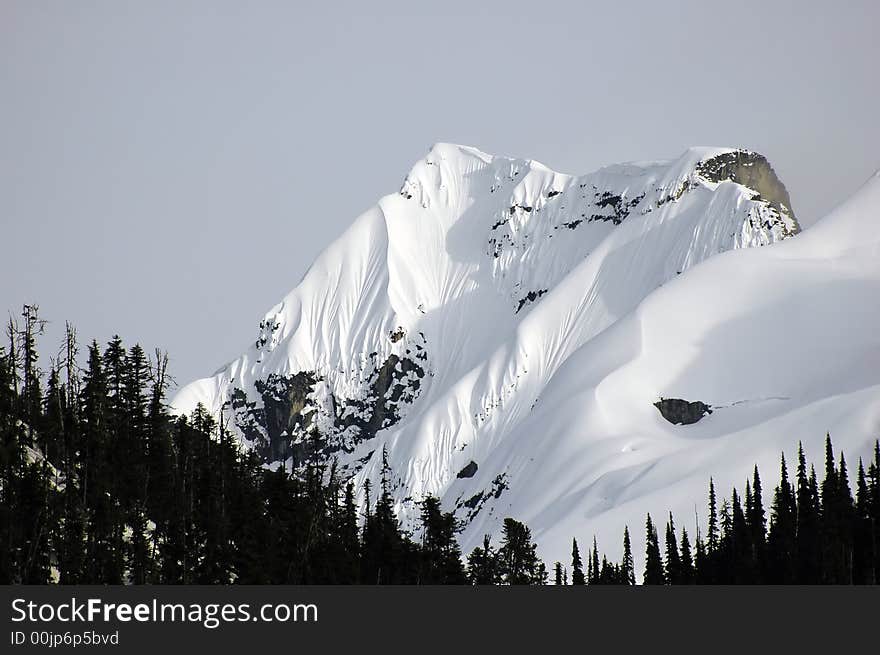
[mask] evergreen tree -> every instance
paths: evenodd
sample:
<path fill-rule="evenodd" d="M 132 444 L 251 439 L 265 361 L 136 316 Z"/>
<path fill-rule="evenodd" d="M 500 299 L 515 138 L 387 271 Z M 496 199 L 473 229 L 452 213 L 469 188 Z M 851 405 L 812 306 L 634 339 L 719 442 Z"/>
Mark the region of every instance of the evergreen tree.
<path fill-rule="evenodd" d="M 22 359 L 22 385 L 21 402 L 22 420 L 28 425 L 29 443 L 32 443 L 33 432 L 41 429 L 42 406 L 41 378 L 42 374 L 38 367 L 39 357 L 36 343 L 37 337 L 43 334 L 47 322 L 39 317 L 39 308 L 37 304 L 23 305 L 22 316 L 24 320 L 24 326 L 18 335 L 19 341 L 19 349 Z"/>
<path fill-rule="evenodd" d="M 422 503 L 421 519 L 423 532 L 421 551 L 422 566 L 420 578 L 421 584 L 463 584 L 466 576 L 461 559 L 461 554 L 455 538 L 456 524 L 454 514 L 441 512 L 439 499 L 429 495 Z"/>
<path fill-rule="evenodd" d="M 499 570 L 504 583 L 510 585 L 528 585 L 541 584 L 541 563 L 537 555 L 537 546 L 532 541 L 531 532 L 527 526 L 522 523 L 511 518 L 506 518 L 503 523 L 502 544 L 498 552 Z"/>
<path fill-rule="evenodd" d="M 556 561 L 554 564 L 554 586 L 561 586 L 564 584 L 563 567 L 560 561 Z"/>
<path fill-rule="evenodd" d="M 716 494 L 714 486 L 714 481 L 710 476 L 709 495 L 709 509 L 708 530 L 706 548 L 706 556 L 705 577 L 707 582 L 711 583 L 716 581 L 717 577 L 716 570 L 719 557 L 720 539 L 718 522 Z"/>
<path fill-rule="evenodd" d="M 789 480 L 784 452 L 781 456 L 780 471 L 780 481 L 774 491 L 767 548 L 767 581 L 774 584 L 793 584 L 797 579 L 797 566 L 796 562 L 797 548 L 797 508 L 794 489 Z"/>
<path fill-rule="evenodd" d="M 849 481 L 847 466 L 844 454 L 841 451 L 838 472 L 838 491 L 836 497 L 836 504 L 838 532 L 835 546 L 838 552 L 836 559 L 839 563 L 839 569 L 835 577 L 838 584 L 853 584 L 853 576 L 854 562 L 853 558 L 854 536 L 854 525 L 856 514 L 854 501 Z"/>
<path fill-rule="evenodd" d="M 401 582 L 405 546 L 397 518 L 394 512 L 390 488 L 389 469 L 387 457 L 387 450 L 383 448 L 380 495 L 376 503 L 375 511 L 369 522 L 369 529 L 365 528 L 364 539 L 364 582 L 371 584 L 396 584 Z"/>
<path fill-rule="evenodd" d="M 476 547 L 468 557 L 467 571 L 469 582 L 473 585 L 497 585 L 501 583 L 502 578 L 498 558 L 498 554 L 491 545 L 490 541 L 490 537 L 486 534 L 482 547 Z"/>
<path fill-rule="evenodd" d="M 599 582 L 601 570 L 599 560 L 598 550 L 596 537 L 594 535 L 592 549 L 590 555 L 590 564 L 589 568 L 591 575 L 588 579 L 588 584 L 595 584 Z"/>
<path fill-rule="evenodd" d="M 24 584 L 45 584 L 50 582 L 51 550 L 50 531 L 52 518 L 49 505 L 50 483 L 49 464 L 45 460 L 38 462 L 32 462 L 25 465 L 17 500 L 20 508 L 21 550 L 19 554 L 20 576 L 17 580 Z"/>
<path fill-rule="evenodd" d="M 657 531 L 648 513 L 646 523 L 646 564 L 643 584 L 648 585 L 662 585 L 666 583 L 661 556 Z"/>
<path fill-rule="evenodd" d="M 708 574 L 708 558 L 705 544 L 698 532 L 695 544 L 694 564 L 695 570 L 695 582 L 698 584 L 712 584 Z"/>
<path fill-rule="evenodd" d="M 681 562 L 680 575 L 680 584 L 694 584 L 696 580 L 696 574 L 693 555 L 687 531 L 684 527 L 682 530 L 680 558 Z"/>
<path fill-rule="evenodd" d="M 586 584 L 586 581 L 583 570 L 583 565 L 576 539 L 572 539 L 572 544 L 572 585 L 582 585 Z"/>
<path fill-rule="evenodd" d="M 807 474 L 807 466 L 802 444 L 799 442 L 797 478 L 797 531 L 797 579 L 799 584 L 817 584 L 820 579 L 819 507 L 815 473 Z"/>
<path fill-rule="evenodd" d="M 117 450 L 112 447 L 108 419 L 108 389 L 98 345 L 94 340 L 89 347 L 88 366 L 84 378 L 82 390 L 83 417 L 85 436 L 82 481 L 82 490 L 87 510 L 87 547 L 85 581 L 96 583 L 119 584 L 123 582 L 124 558 L 122 547 L 123 528 L 118 502 L 114 456 Z"/>
<path fill-rule="evenodd" d="M 676 585 L 682 584 L 682 573 L 681 560 L 679 552 L 672 513 L 670 512 L 666 528 L 665 539 L 666 556 L 665 567 L 665 577 L 669 584 Z"/>
<path fill-rule="evenodd" d="M 873 578 L 875 584 L 880 583 L 880 440 L 875 440 L 873 459 L 868 469 L 868 489 L 867 512 L 869 517 L 871 528 L 869 540 L 871 544 L 870 550 L 873 554 Z"/>
<path fill-rule="evenodd" d="M 751 501 L 746 521 L 749 532 L 749 538 L 752 551 L 750 555 L 753 563 L 755 583 L 762 583 L 767 564 L 766 559 L 766 544 L 767 534 L 766 515 L 763 503 L 763 488 L 757 465 L 755 465 L 753 471 L 751 496 Z"/>
<path fill-rule="evenodd" d="M 750 584 L 755 582 L 754 562 L 752 558 L 753 549 L 750 531 L 745 518 L 745 514 L 737 490 L 733 489 L 731 509 L 730 557 L 729 561 L 733 581 L 738 584 Z"/>
<path fill-rule="evenodd" d="M 840 540 L 841 524 L 841 518 L 838 513 L 839 505 L 838 501 L 839 487 L 838 474 L 830 434 L 826 434 L 825 449 L 825 474 L 821 485 L 820 500 L 821 570 L 821 582 L 833 584 L 838 583 L 843 564 Z"/>
<path fill-rule="evenodd" d="M 343 551 L 341 559 L 341 578 L 351 584 L 358 582 L 359 553 L 360 549 L 357 520 L 357 510 L 355 502 L 354 483 L 349 481 L 345 488 L 340 519 L 340 525 L 338 531 Z"/>
<path fill-rule="evenodd" d="M 621 564 L 620 578 L 622 584 L 631 586 L 636 585 L 634 567 L 634 561 L 632 551 L 630 535 L 628 530 L 628 526 L 625 526 L 623 540 L 623 556 Z"/>
<path fill-rule="evenodd" d="M 876 584 L 876 577 L 874 567 L 874 546 L 871 514 L 870 509 L 870 494 L 868 482 L 863 463 L 860 457 L 857 474 L 857 488 L 855 506 L 855 515 L 853 521 L 853 583 L 858 584 Z"/>
<path fill-rule="evenodd" d="M 725 498 L 721 502 L 720 515 L 720 528 L 719 547 L 714 560 L 714 571 L 715 577 L 714 582 L 722 584 L 734 584 L 734 569 L 735 551 L 733 521 L 731 506 L 729 500 Z"/>

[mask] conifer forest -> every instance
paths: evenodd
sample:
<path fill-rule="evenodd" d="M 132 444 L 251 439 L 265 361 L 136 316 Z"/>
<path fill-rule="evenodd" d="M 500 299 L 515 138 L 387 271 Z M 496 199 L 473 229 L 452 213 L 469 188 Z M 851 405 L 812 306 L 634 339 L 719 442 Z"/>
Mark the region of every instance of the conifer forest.
<path fill-rule="evenodd" d="M 674 515 L 646 516 L 643 526 L 626 526 L 620 535 L 591 535 L 588 523 L 572 539 L 570 561 L 544 563 L 529 527 L 514 517 L 504 519 L 501 534 L 489 535 L 471 553 L 462 553 L 457 540 L 460 523 L 433 495 L 421 499 L 418 526 L 405 530 L 394 513 L 386 458 L 380 487 L 359 490 L 341 475 L 334 461 L 321 455 L 320 434 L 314 433 L 314 445 L 296 466 L 267 469 L 253 452 L 243 449 L 225 424 L 200 406 L 189 416 L 173 416 L 165 400 L 172 383 L 168 356 L 160 351 L 149 353 L 114 336 L 108 343 L 80 343 L 75 329 L 68 324 L 64 341 L 50 357 L 38 351 L 44 323 L 35 304 L 10 317 L 0 355 L 0 584 L 339 584 L 504 585 L 877 584 L 880 567 L 880 444 L 875 442 L 871 460 L 848 463 L 827 435 L 824 462 L 810 462 L 794 440 L 792 462 L 782 453 L 770 494 L 757 465 L 739 489 L 717 489 L 711 478 L 707 483 L 704 529 L 690 533 Z M 644 571 L 636 571 L 630 531 L 645 530 Z M 599 548 L 600 540 L 622 545 L 622 558 L 612 561 Z"/>

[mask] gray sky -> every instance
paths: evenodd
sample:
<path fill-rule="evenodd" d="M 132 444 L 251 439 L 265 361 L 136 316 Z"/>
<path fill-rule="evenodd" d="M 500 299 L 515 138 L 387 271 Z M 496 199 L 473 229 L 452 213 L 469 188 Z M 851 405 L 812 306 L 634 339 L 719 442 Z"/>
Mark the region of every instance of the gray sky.
<path fill-rule="evenodd" d="M 128 342 L 169 349 L 179 383 L 211 373 L 250 344 L 262 314 L 292 289 L 314 257 L 380 196 L 397 190 L 409 168 L 436 140 L 465 143 L 493 153 L 535 158 L 564 173 L 585 173 L 612 162 L 676 156 L 690 145 L 740 145 L 765 153 L 787 186 L 802 223 L 811 223 L 859 187 L 880 164 L 879 3 L 874 0 L 844 2 L 622 2 L 332 2 L 55 2 L 0 0 L 0 310 L 17 310 L 23 302 L 37 301 L 52 322 L 43 350 L 54 350 L 66 318 L 78 326 L 81 336 L 104 341 L 116 331 Z"/>

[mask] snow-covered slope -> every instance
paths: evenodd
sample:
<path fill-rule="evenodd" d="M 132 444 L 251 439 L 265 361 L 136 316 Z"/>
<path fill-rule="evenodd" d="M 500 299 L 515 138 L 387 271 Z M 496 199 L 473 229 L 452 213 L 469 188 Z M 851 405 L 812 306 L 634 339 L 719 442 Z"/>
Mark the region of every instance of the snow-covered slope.
<path fill-rule="evenodd" d="M 415 500 L 434 492 L 468 524 L 460 538 L 467 551 L 509 515 L 528 522 L 548 559 L 566 559 L 572 536 L 618 536 L 627 522 L 638 546 L 645 511 L 692 517 L 711 473 L 722 489 L 741 481 L 756 462 L 767 475 L 776 470 L 779 451 L 803 439 L 810 455 L 818 457 L 826 429 L 850 452 L 862 452 L 877 433 L 880 390 L 880 248 L 877 228 L 880 181 L 875 177 L 856 198 L 800 236 L 786 191 L 763 156 L 741 150 L 694 148 L 672 161 L 620 164 L 580 177 L 559 174 L 536 162 L 489 156 L 471 147 L 439 144 L 414 166 L 398 194 L 385 197 L 319 257 L 297 287 L 261 320 L 257 339 L 241 357 L 211 377 L 187 385 L 173 402 L 184 413 L 200 402 L 216 413 L 227 412 L 244 443 L 275 465 L 299 462 L 310 447 L 309 432 L 318 430 L 324 446 L 359 481 L 378 477 L 383 446 L 395 475 L 395 497 L 404 520 L 416 516 Z M 654 405 L 663 397 L 705 402 L 713 410 L 691 425 L 672 425 Z M 601 544 L 613 555 L 619 544 Z"/>

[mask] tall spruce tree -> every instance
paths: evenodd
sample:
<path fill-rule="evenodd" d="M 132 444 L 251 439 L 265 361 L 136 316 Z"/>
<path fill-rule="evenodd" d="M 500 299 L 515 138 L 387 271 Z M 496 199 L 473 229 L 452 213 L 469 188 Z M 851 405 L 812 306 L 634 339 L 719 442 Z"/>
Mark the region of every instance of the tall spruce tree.
<path fill-rule="evenodd" d="M 672 513 L 670 511 L 668 521 L 666 526 L 665 539 L 666 560 L 665 561 L 665 576 L 669 584 L 676 585 L 682 584 L 682 579 L 681 560 L 679 552 Z"/>
<path fill-rule="evenodd" d="M 773 584 L 793 584 L 797 579 L 797 508 L 794 488 L 789 480 L 785 457 L 783 452 L 780 464 L 780 481 L 774 491 L 767 548 L 766 581 Z"/>
<path fill-rule="evenodd" d="M 439 499 L 433 496 L 428 496 L 421 503 L 422 509 L 421 514 L 422 532 L 420 582 L 424 584 L 462 584 L 465 580 L 466 574 L 462 563 L 460 550 L 455 538 L 456 522 L 453 514 L 442 512 Z"/>
<path fill-rule="evenodd" d="M 557 561 L 554 564 L 554 586 L 563 586 L 564 584 L 563 567 L 561 562 Z"/>
<path fill-rule="evenodd" d="M 592 547 L 590 554 L 590 564 L 589 568 L 591 575 L 587 582 L 590 584 L 596 584 L 599 582 L 601 570 L 600 565 L 598 551 L 597 540 L 594 535 Z"/>
<path fill-rule="evenodd" d="M 686 529 L 682 528 L 680 556 L 681 563 L 680 572 L 680 584 L 690 585 L 696 583 L 696 573 L 694 559 L 688 534 Z"/>
<path fill-rule="evenodd" d="M 754 465 L 751 492 L 752 496 L 746 521 L 748 527 L 751 549 L 751 557 L 754 569 L 754 583 L 762 583 L 766 570 L 766 544 L 767 534 L 766 515 L 763 503 L 763 487 L 757 465 Z"/>
<path fill-rule="evenodd" d="M 510 585 L 528 585 L 541 584 L 541 563 L 537 555 L 537 545 L 532 542 L 531 532 L 526 525 L 511 518 L 505 518 L 503 525 L 502 538 L 502 544 L 498 551 L 498 558 L 501 576 L 504 583 Z"/>
<path fill-rule="evenodd" d="M 706 547 L 706 555 L 705 578 L 707 582 L 716 582 L 717 578 L 716 570 L 718 566 L 718 562 L 720 555 L 720 537 L 718 521 L 716 491 L 715 493 L 714 481 L 710 476 L 708 511 L 709 509 L 707 540 Z"/>
<path fill-rule="evenodd" d="M 819 505 L 814 472 L 807 474 L 807 466 L 802 443 L 799 443 L 797 477 L 796 483 L 797 507 L 797 581 L 801 584 L 817 584 L 820 580 L 820 567 Z"/>
<path fill-rule="evenodd" d="M 489 535 L 484 535 L 483 547 L 477 546 L 468 557 L 467 568 L 468 581 L 473 585 L 497 585 L 501 583 L 502 577 L 498 554 L 491 544 Z"/>
<path fill-rule="evenodd" d="M 623 539 L 623 555 L 621 563 L 621 567 L 620 576 L 622 584 L 631 586 L 636 584 L 634 568 L 634 561 L 632 551 L 631 541 L 628 526 L 625 525 Z"/>
<path fill-rule="evenodd" d="M 648 513 L 646 521 L 646 561 L 643 585 L 661 585 L 666 584 L 666 582 L 660 550 L 657 530 Z"/>
<path fill-rule="evenodd" d="M 862 459 L 859 458 L 856 489 L 855 512 L 853 520 L 853 583 L 858 584 L 866 584 L 871 585 L 876 583 L 876 577 L 874 569 L 874 550 L 872 523 L 870 509 L 870 494 L 867 475 L 866 475 Z"/>
<path fill-rule="evenodd" d="M 586 584 L 583 568 L 583 564 L 576 539 L 573 538 L 572 543 L 572 560 L 571 564 L 572 568 L 572 585 L 582 585 Z"/>

